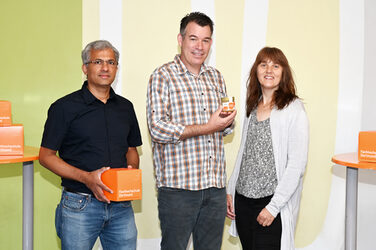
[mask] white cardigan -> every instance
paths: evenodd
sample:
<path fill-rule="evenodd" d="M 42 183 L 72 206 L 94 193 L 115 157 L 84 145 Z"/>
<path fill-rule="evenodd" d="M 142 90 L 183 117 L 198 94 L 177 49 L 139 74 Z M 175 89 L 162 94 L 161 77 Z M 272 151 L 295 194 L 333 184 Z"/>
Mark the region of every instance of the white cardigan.
<path fill-rule="evenodd" d="M 302 102 L 298 98 L 281 110 L 273 109 L 270 116 L 270 122 L 272 138 L 273 150 L 275 161 L 278 184 L 272 199 L 266 208 L 275 218 L 280 212 L 282 224 L 281 250 L 294 250 L 294 236 L 300 202 L 302 187 L 302 181 L 306 166 L 308 154 L 309 134 L 309 122 Z M 227 189 L 227 193 L 232 195 L 234 201 L 235 188 L 238 177 L 248 131 L 249 118 L 245 117 L 240 147 L 233 172 L 230 178 Z M 237 236 L 235 221 L 233 219 L 229 233 L 233 236 Z"/>

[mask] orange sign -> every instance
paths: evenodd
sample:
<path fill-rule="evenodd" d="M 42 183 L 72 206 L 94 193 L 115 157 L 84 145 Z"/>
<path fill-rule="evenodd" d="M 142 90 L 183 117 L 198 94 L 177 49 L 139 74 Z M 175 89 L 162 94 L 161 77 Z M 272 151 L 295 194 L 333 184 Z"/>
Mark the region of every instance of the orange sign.
<path fill-rule="evenodd" d="M 358 157 L 359 161 L 376 162 L 376 131 L 361 131 L 360 133 L 359 131 L 358 146 Z"/>
<path fill-rule="evenodd" d="M 104 172 L 101 176 L 102 182 L 114 192 L 112 194 L 104 190 L 103 191 L 105 195 L 109 200 L 114 201 L 140 200 L 142 199 L 142 173 L 140 169 L 117 168 L 113 168 Z"/>
<path fill-rule="evenodd" d="M 24 149 L 24 130 L 23 125 L 19 124 L 13 124 L 12 126 L 2 127 L 0 125 L 0 155 L 23 155 Z"/>
<path fill-rule="evenodd" d="M 0 126 L 10 126 L 11 124 L 11 103 L 8 101 L 0 101 Z"/>

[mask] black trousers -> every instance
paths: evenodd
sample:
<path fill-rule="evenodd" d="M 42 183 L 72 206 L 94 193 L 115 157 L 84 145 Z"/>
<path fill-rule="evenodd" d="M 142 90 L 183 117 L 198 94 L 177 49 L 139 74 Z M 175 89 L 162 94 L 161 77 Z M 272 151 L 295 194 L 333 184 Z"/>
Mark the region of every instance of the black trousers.
<path fill-rule="evenodd" d="M 254 199 L 248 198 L 236 192 L 235 197 L 235 210 L 236 218 L 235 216 L 237 230 L 239 235 L 243 250 L 280 250 L 281 235 L 282 229 L 280 214 L 278 214 L 271 225 L 267 227 L 264 227 L 257 222 L 257 217 L 261 210 L 269 203 L 272 196 L 270 196 L 258 199 Z"/>

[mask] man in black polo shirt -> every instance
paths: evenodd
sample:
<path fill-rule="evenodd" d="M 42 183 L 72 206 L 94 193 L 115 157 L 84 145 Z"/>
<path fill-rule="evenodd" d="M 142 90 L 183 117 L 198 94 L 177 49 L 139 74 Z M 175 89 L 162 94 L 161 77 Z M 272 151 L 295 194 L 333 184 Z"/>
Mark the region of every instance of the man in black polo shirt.
<path fill-rule="evenodd" d="M 53 103 L 49 109 L 40 150 L 39 160 L 42 165 L 61 177 L 63 189 L 61 200 L 57 208 L 55 221 L 57 233 L 61 240 L 62 250 L 81 250 L 92 249 L 97 237 L 100 237 L 103 249 L 136 249 L 137 231 L 134 220 L 133 210 L 130 202 L 111 202 L 103 195 L 103 190 L 113 192 L 101 182 L 101 174 L 110 168 L 119 168 L 123 167 L 138 168 L 139 162 L 139 157 L 136 147 L 142 144 L 138 123 L 132 103 L 114 92 L 111 86 L 115 78 L 118 67 L 119 53 L 108 41 L 100 40 L 88 44 L 82 52 L 82 69 L 87 78 L 81 89 L 62 98 Z"/>

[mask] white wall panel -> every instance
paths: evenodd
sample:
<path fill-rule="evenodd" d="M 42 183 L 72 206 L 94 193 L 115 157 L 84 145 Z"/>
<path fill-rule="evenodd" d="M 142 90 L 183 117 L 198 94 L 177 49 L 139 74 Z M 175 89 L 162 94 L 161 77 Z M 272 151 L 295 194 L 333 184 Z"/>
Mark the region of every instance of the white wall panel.
<path fill-rule="evenodd" d="M 267 27 L 268 11 L 268 0 L 252 1 L 254 0 L 245 0 L 244 9 L 243 37 L 242 46 L 242 58 L 241 69 L 242 89 L 246 90 L 246 84 L 249 74 L 252 65 L 259 51 L 265 46 L 266 40 Z M 241 127 L 243 124 L 243 119 L 245 112 L 246 91 L 241 91 L 241 99 L 239 103 L 238 108 L 241 112 L 239 114 L 241 118 Z"/>
<path fill-rule="evenodd" d="M 120 63 L 116 78 L 113 84 L 113 88 L 117 94 L 121 95 L 121 69 L 120 71 L 121 63 L 121 59 L 125 56 L 122 52 L 122 0 L 110 0 L 112 1 L 104 0 L 100 0 L 100 9 L 99 7 L 100 15 L 100 23 L 99 21 L 100 29 L 100 39 L 108 40 L 114 46 L 115 46 L 120 53 Z"/>
<path fill-rule="evenodd" d="M 204 13 L 211 18 L 214 23 L 214 31 L 212 37 L 213 42 L 212 43 L 211 50 L 207 59 L 206 58 L 206 63 L 211 66 L 215 67 L 216 63 L 216 47 L 215 36 L 216 30 L 215 23 L 215 1 L 213 0 L 191 0 L 191 4 L 192 12 L 197 11 Z"/>

